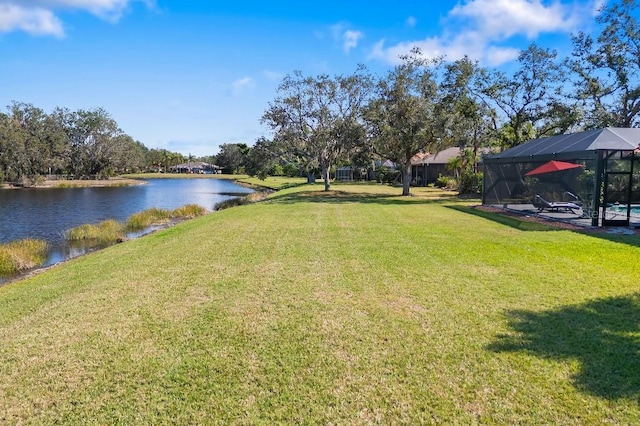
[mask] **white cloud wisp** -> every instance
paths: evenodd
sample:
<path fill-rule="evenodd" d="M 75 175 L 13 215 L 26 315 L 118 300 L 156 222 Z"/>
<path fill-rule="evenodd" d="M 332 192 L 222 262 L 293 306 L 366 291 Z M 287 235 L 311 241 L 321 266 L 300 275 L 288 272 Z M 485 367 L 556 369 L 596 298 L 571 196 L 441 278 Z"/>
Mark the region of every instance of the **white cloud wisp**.
<path fill-rule="evenodd" d="M 7 33 L 15 31 L 24 31 L 31 35 L 64 37 L 64 28 L 62 22 L 55 12 L 65 10 L 73 10 L 84 11 L 113 23 L 117 22 L 133 2 L 140 2 L 152 9 L 155 5 L 155 0 L 18 0 L 0 0 L 0 33 Z"/>
<path fill-rule="evenodd" d="M 391 46 L 385 46 L 385 40 L 380 40 L 373 48 L 369 58 L 378 59 L 391 64 L 398 64 L 400 56 L 408 54 L 412 48 L 418 47 L 426 58 L 434 58 L 444 56 L 448 59 L 455 60 L 466 56 L 490 66 L 497 66 L 516 59 L 520 50 L 507 44 L 511 38 L 520 36 L 531 40 L 544 33 L 571 33 L 584 19 L 592 19 L 594 4 L 603 0 L 591 0 L 582 5 L 566 5 L 556 1 L 546 6 L 542 0 L 469 0 L 454 6 L 443 21 L 443 33 L 439 35 L 420 40 L 402 42 Z"/>

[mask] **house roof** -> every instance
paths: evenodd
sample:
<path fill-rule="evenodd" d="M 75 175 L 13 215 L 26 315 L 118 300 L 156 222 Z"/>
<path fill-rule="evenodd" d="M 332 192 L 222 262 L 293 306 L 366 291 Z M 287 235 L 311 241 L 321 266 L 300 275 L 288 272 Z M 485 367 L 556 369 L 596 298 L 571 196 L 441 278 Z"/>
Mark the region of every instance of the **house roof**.
<path fill-rule="evenodd" d="M 421 158 L 414 157 L 412 161 L 412 165 L 425 165 L 442 164 L 446 164 L 453 158 L 459 156 L 460 152 L 460 147 L 451 147 L 435 153 L 426 155 Z"/>
<path fill-rule="evenodd" d="M 413 157 L 411 161 L 412 166 L 435 165 L 446 165 L 451 159 L 459 156 L 461 152 L 461 148 L 457 147 L 451 147 L 438 152 L 430 154 L 418 154 Z M 491 148 L 479 148 L 478 153 L 481 155 L 485 155 L 491 153 Z M 482 161 L 480 158 L 478 161 Z"/>
<path fill-rule="evenodd" d="M 640 128 L 605 128 L 575 133 L 535 139 L 529 141 L 498 154 L 488 156 L 487 159 L 501 159 L 540 156 L 546 156 L 591 151 L 608 150 L 632 151 L 640 147 Z"/>

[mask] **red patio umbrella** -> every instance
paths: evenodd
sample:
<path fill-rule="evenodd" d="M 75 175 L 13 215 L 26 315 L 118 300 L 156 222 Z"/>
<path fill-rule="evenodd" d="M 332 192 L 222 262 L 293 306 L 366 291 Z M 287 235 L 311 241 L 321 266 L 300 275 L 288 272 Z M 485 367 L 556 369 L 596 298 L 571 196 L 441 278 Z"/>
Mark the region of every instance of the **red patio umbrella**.
<path fill-rule="evenodd" d="M 581 164 L 578 164 L 561 161 L 552 160 L 526 173 L 525 176 L 530 176 L 549 173 L 567 170 L 583 167 Z"/>

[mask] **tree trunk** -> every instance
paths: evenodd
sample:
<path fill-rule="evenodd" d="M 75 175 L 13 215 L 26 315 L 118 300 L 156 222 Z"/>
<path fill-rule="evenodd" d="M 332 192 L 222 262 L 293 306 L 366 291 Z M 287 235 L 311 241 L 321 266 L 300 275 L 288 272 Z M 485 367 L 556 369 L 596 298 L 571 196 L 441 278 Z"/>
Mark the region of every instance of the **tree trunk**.
<path fill-rule="evenodd" d="M 411 162 L 410 161 L 408 162 L 402 166 L 402 174 L 403 178 L 402 181 L 403 189 L 402 196 L 409 196 L 410 194 L 410 186 L 412 174 Z"/>
<path fill-rule="evenodd" d="M 315 173 L 312 171 L 307 173 L 307 183 L 310 184 L 315 184 Z"/>
<path fill-rule="evenodd" d="M 329 168 L 327 164 L 322 164 L 322 175 L 324 182 L 324 190 L 329 192 L 330 188 L 330 183 Z"/>

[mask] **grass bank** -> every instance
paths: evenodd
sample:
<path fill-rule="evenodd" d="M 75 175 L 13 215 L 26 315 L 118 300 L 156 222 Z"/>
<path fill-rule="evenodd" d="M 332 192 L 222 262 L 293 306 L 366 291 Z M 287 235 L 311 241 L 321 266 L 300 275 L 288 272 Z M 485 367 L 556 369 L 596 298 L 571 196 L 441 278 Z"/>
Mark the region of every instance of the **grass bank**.
<path fill-rule="evenodd" d="M 192 424 L 203 423 L 440 423 L 637 424 L 640 420 L 640 330 L 640 242 L 637 236 L 577 233 L 490 214 L 477 214 L 465 203 L 437 190 L 415 189 L 416 196 L 401 198 L 397 187 L 334 184 L 334 191 L 325 194 L 318 185 L 283 190 L 262 202 L 217 212 L 71 261 L 32 278 L 0 288 L 0 423 Z"/>

